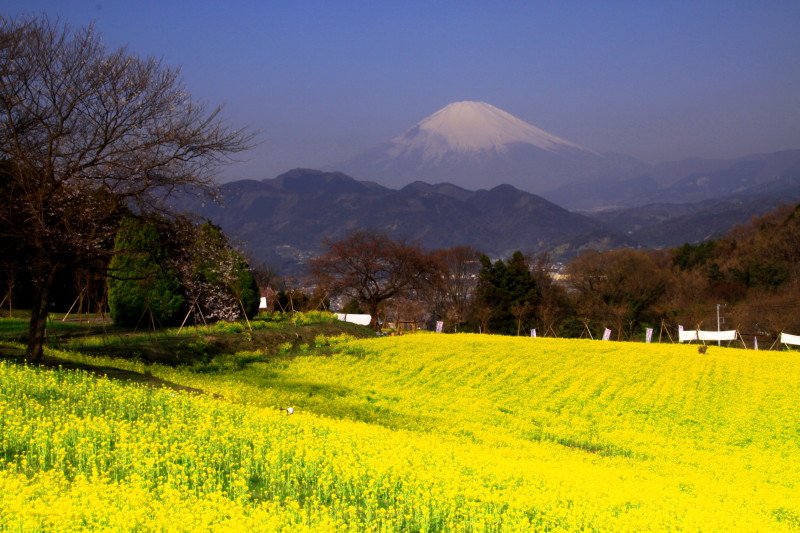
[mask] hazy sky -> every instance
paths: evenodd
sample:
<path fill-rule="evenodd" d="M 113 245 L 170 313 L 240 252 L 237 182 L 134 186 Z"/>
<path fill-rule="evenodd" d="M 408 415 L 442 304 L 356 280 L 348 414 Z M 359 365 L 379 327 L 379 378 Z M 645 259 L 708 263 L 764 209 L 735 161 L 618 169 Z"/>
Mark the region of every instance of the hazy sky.
<path fill-rule="evenodd" d="M 208 105 L 226 104 L 225 116 L 231 124 L 259 129 L 261 144 L 225 170 L 225 179 L 270 178 L 297 166 L 316 168 L 344 159 L 399 134 L 448 103 L 464 100 L 485 101 L 553 134 L 597 151 L 619 152 L 653 162 L 691 157 L 728 157 L 800 147 L 800 1 L 712 1 L 461 1 L 216 1 L 0 0 L 0 14 L 46 13 L 78 27 L 93 21 L 109 47 L 127 45 L 133 53 L 162 57 L 166 64 L 180 66 L 188 90 Z"/>

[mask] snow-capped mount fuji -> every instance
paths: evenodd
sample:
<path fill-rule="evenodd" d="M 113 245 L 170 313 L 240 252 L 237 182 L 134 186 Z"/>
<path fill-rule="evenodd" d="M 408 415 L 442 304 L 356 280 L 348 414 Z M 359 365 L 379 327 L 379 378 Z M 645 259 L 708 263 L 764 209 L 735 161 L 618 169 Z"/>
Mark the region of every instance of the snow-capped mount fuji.
<path fill-rule="evenodd" d="M 644 165 L 633 159 L 619 155 L 600 154 L 551 134 L 487 103 L 466 101 L 452 103 L 424 119 L 397 137 L 339 164 L 330 167 L 360 179 L 371 180 L 386 186 L 399 188 L 415 181 L 434 183 L 448 182 L 471 190 L 491 188 L 500 184 L 510 184 L 527 191 L 539 194 L 562 187 L 577 180 L 607 176 L 621 177 L 628 176 Z"/>
<path fill-rule="evenodd" d="M 450 104 L 423 120 L 414 127 L 392 141 L 392 155 L 396 157 L 415 150 L 421 150 L 425 161 L 440 159 L 454 152 L 466 154 L 475 158 L 481 157 L 481 152 L 505 152 L 516 143 L 528 144 L 547 151 L 554 152 L 561 150 L 586 150 L 575 144 L 559 138 L 525 122 L 504 111 L 486 103 L 465 101 Z"/>

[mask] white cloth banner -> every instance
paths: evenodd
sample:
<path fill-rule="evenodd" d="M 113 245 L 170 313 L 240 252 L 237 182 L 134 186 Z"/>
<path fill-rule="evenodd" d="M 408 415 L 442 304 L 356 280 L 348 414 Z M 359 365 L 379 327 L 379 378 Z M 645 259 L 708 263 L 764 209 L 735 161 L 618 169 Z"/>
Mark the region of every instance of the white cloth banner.
<path fill-rule="evenodd" d="M 792 335 L 784 333 L 781 333 L 781 343 L 786 344 L 800 345 L 800 336 L 796 335 Z"/>
<path fill-rule="evenodd" d="M 647 328 L 646 331 L 646 342 L 651 344 L 653 332 L 653 328 Z"/>
<path fill-rule="evenodd" d="M 537 329 L 531 329 L 531 337 L 535 338 L 536 336 L 537 338 L 536 330 Z"/>
<path fill-rule="evenodd" d="M 701 330 L 697 332 L 699 340 L 708 341 L 729 341 L 736 340 L 737 334 L 737 330 L 715 331 L 705 331 Z"/>
<path fill-rule="evenodd" d="M 603 339 L 605 341 L 611 340 L 610 339 L 612 331 L 610 329 L 607 328 L 604 330 Z"/>
<path fill-rule="evenodd" d="M 685 330 L 679 327 L 679 342 L 699 340 L 704 341 L 729 341 L 736 340 L 737 336 L 737 330 L 715 331 L 693 330 Z"/>
<path fill-rule="evenodd" d="M 682 326 L 679 326 L 679 342 L 698 340 L 698 330 L 684 330 Z"/>
<path fill-rule="evenodd" d="M 443 321 L 437 321 L 436 324 L 436 332 L 438 333 L 442 333 L 443 329 Z"/>
<path fill-rule="evenodd" d="M 367 314 L 347 314 L 337 313 L 337 319 L 343 321 L 357 324 L 365 326 L 369 326 L 371 321 L 371 315 Z"/>

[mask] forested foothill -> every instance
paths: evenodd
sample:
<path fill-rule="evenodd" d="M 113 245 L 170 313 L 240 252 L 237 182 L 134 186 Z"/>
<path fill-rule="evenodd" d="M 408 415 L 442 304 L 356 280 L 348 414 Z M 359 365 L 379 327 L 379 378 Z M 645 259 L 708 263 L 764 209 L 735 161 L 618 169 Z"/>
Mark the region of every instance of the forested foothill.
<path fill-rule="evenodd" d="M 788 205 L 733 230 L 725 238 L 663 250 L 621 249 L 604 252 L 588 251 L 560 268 L 543 255 L 531 258 L 518 251 L 507 258 L 493 260 L 474 249 L 460 248 L 428 252 L 416 247 L 418 269 L 411 272 L 388 259 L 378 262 L 382 254 L 370 253 L 368 240 L 362 238 L 359 254 L 341 254 L 340 243 L 330 243 L 326 254 L 312 263 L 312 281 L 330 290 L 332 296 L 343 295 L 350 309 L 378 309 L 378 318 L 385 324 L 394 325 L 400 320 L 413 320 L 433 328 L 437 321 L 443 322 L 443 331 L 470 331 L 500 334 L 599 338 L 607 328 L 615 340 L 644 340 L 647 327 L 662 341 L 675 340 L 679 325 L 691 329 L 736 329 L 749 344 L 759 339 L 770 344 L 783 332 L 800 332 L 800 204 Z M 371 295 L 382 291 L 392 294 L 375 305 Z M 404 271 L 407 283 L 398 291 L 396 276 Z M 371 264 L 353 261 L 355 257 L 370 257 Z"/>

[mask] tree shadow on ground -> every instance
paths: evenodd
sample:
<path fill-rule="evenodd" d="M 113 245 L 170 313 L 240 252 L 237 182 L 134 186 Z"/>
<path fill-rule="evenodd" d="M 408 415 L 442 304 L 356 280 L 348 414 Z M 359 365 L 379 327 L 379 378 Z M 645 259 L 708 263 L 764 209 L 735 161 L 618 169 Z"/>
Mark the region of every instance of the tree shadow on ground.
<path fill-rule="evenodd" d="M 183 391 L 198 394 L 203 394 L 204 390 L 189 387 L 161 379 L 147 372 L 143 373 L 104 366 L 73 362 L 55 357 L 45 356 L 36 366 L 45 369 L 81 370 L 95 376 L 134 383 L 157 389 L 162 388 L 167 388 L 178 391 Z M 17 364 L 33 364 L 26 360 L 24 348 L 2 344 L 0 344 L 0 361 L 6 361 Z"/>

